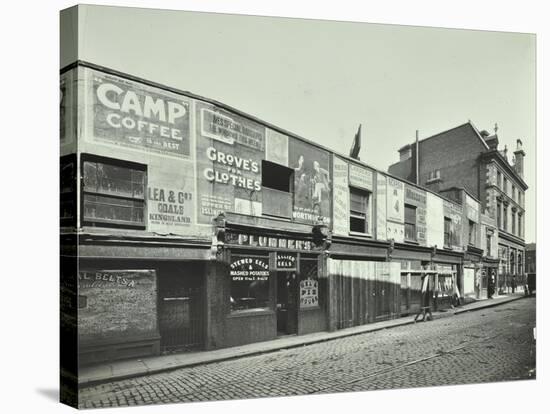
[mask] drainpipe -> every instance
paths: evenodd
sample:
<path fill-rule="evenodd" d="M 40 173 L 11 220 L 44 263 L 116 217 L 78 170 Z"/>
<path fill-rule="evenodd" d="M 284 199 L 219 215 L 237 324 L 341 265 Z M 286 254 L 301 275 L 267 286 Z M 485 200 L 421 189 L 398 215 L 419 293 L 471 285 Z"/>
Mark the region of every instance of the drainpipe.
<path fill-rule="evenodd" d="M 418 185 L 420 184 L 419 179 L 419 132 L 420 131 L 416 130 L 416 155 L 415 159 L 416 163 L 416 184 Z"/>

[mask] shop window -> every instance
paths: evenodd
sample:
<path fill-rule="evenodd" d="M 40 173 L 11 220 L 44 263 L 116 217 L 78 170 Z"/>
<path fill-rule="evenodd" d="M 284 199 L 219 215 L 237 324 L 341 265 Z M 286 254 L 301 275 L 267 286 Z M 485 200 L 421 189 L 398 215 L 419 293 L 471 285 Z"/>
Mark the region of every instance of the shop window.
<path fill-rule="evenodd" d="M 60 159 L 60 226 L 76 226 L 75 217 L 76 219 L 76 186 L 75 184 L 77 179 L 76 164 L 76 156 L 73 154 L 65 156 Z"/>
<path fill-rule="evenodd" d="M 446 217 L 444 219 L 444 247 L 448 247 L 447 248 L 451 247 L 451 235 L 452 221 L 450 218 Z"/>
<path fill-rule="evenodd" d="M 405 219 L 405 239 L 409 241 L 416 241 L 417 237 L 416 232 L 416 207 L 409 205 L 405 205 L 405 211 L 404 209 Z"/>
<path fill-rule="evenodd" d="M 102 226 L 120 226 L 145 229 L 145 200 L 146 168 L 142 165 L 109 159 L 87 156 L 83 162 L 82 186 L 83 200 L 83 219 L 85 225 Z"/>
<path fill-rule="evenodd" d="M 474 221 L 470 220 L 468 220 L 468 226 L 469 234 L 468 238 L 470 246 L 471 245 L 475 245 L 476 243 L 476 224 Z"/>
<path fill-rule="evenodd" d="M 229 273 L 230 273 L 230 304 L 232 312 L 251 310 L 262 310 L 270 307 L 269 290 L 269 262 L 268 257 L 248 256 L 232 256 Z"/>
<path fill-rule="evenodd" d="M 353 232 L 368 234 L 370 233 L 370 216 L 369 212 L 370 196 L 369 192 L 350 187 L 350 231 Z"/>
<path fill-rule="evenodd" d="M 262 163 L 262 178 L 263 214 L 277 217 L 292 218 L 292 199 L 294 176 L 294 170 L 278 164 L 263 160 Z"/>

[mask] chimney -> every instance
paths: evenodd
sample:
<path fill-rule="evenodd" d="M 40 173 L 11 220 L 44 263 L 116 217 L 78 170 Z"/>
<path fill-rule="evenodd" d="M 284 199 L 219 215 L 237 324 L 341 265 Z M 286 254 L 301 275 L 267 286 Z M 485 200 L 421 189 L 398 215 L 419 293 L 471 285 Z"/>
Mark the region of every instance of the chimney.
<path fill-rule="evenodd" d="M 508 161 L 507 154 L 508 148 L 507 150 L 507 145 L 505 145 L 503 150 L 501 150 L 501 153 L 505 160 Z"/>
<path fill-rule="evenodd" d="M 525 153 L 522 148 L 522 141 L 518 138 L 516 142 L 517 143 L 517 147 L 515 152 L 514 150 L 515 160 L 514 168 L 517 174 L 522 178 L 523 178 L 524 168 L 524 161 Z"/>

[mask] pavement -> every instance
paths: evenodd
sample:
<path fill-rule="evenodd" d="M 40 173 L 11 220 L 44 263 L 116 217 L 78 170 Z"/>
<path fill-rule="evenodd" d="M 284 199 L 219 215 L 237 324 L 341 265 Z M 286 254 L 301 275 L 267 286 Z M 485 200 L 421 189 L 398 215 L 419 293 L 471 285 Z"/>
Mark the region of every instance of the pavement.
<path fill-rule="evenodd" d="M 100 384 L 175 370 L 240 358 L 304 346 L 401 326 L 414 324 L 414 314 L 401 318 L 378 322 L 330 332 L 321 332 L 298 336 L 286 336 L 270 341 L 254 343 L 236 347 L 226 348 L 209 351 L 191 352 L 178 354 L 149 357 L 140 359 L 116 361 L 90 366 L 80 367 L 78 379 L 80 388 L 94 386 Z M 492 299 L 480 300 L 451 309 L 432 313 L 435 320 L 505 304 L 525 297 L 522 292 L 503 296 L 496 296 Z"/>

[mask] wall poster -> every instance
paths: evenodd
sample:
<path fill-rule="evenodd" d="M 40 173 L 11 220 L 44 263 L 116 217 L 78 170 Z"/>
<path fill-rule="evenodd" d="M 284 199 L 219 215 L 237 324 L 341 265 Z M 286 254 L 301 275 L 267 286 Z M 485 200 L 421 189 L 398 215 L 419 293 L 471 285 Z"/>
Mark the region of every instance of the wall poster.
<path fill-rule="evenodd" d="M 426 217 L 426 244 L 429 246 L 437 246 L 441 249 L 444 245 L 444 218 L 443 199 L 431 193 L 427 192 L 426 197 L 427 204 L 426 208 L 429 213 Z"/>
<path fill-rule="evenodd" d="M 373 172 L 366 168 L 354 164 L 350 164 L 349 169 L 349 177 L 350 185 L 361 189 L 365 189 L 371 192 L 373 191 Z"/>
<path fill-rule="evenodd" d="M 172 169 L 161 170 L 161 167 L 151 165 L 148 172 L 147 204 L 148 230 L 156 233 L 165 234 L 184 234 L 189 233 L 190 226 L 196 223 L 195 213 L 194 170 L 193 164 L 189 162 L 182 162 L 179 168 L 178 174 L 174 174 Z"/>
<path fill-rule="evenodd" d="M 317 148 L 310 144 L 305 143 L 296 139 L 291 139 L 289 143 L 289 167 L 294 169 L 294 189 L 295 193 L 294 197 L 293 216 L 294 220 L 311 224 L 315 224 L 320 220 L 326 224 L 330 224 L 331 194 L 332 184 L 330 178 L 330 157 L 328 152 Z"/>
<path fill-rule="evenodd" d="M 274 163 L 288 167 L 288 136 L 284 135 L 267 127 L 266 132 L 266 160 Z"/>
<path fill-rule="evenodd" d="M 339 235 L 348 236 L 350 227 L 349 219 L 350 215 L 349 204 L 349 193 L 348 170 L 348 163 L 336 156 L 333 159 L 333 233 Z"/>
<path fill-rule="evenodd" d="M 416 207 L 416 238 L 417 242 L 421 245 L 426 245 L 426 209 L 427 203 L 426 196 L 426 192 L 410 185 L 406 184 L 405 187 L 405 191 L 404 202 L 407 204 L 412 205 Z"/>
<path fill-rule="evenodd" d="M 186 97 L 144 84 L 116 76 L 88 69 L 86 78 L 88 115 L 92 123 L 92 139 L 103 143 L 183 158 L 190 156 L 189 112 L 190 108 L 190 100 Z"/>
<path fill-rule="evenodd" d="M 376 205 L 376 238 L 380 240 L 386 240 L 387 238 L 386 216 L 387 212 L 387 189 L 386 176 L 385 176 L 377 172 Z"/>
<path fill-rule="evenodd" d="M 156 274 L 154 270 L 101 270 L 87 271 L 78 272 L 78 333 L 81 340 L 94 340 L 108 338 L 119 338 L 123 335 L 128 336 L 146 332 L 153 333 L 157 330 L 157 307 Z"/>
<path fill-rule="evenodd" d="M 196 107 L 197 129 L 197 156 L 198 223 L 211 224 L 213 219 L 221 212 L 232 212 L 257 216 L 262 215 L 261 193 L 262 187 L 262 175 L 261 168 L 265 153 L 265 127 L 212 105 L 197 101 Z"/>
<path fill-rule="evenodd" d="M 387 177 L 387 220 L 391 220 L 400 223 L 404 223 L 404 186 L 403 182 L 397 180 L 391 177 Z"/>

